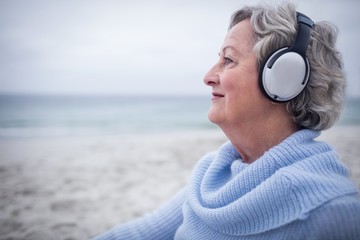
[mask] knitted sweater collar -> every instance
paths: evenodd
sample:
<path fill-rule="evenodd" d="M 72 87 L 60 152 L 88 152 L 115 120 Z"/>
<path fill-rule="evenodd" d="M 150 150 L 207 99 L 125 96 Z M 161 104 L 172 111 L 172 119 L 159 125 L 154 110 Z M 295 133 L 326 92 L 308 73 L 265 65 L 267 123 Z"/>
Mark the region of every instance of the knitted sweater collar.
<path fill-rule="evenodd" d="M 313 140 L 319 136 L 319 132 L 308 130 L 302 130 L 289 137 L 281 143 L 267 151 L 263 156 L 251 164 L 247 164 L 242 161 L 241 157 L 230 142 L 225 143 L 218 152 L 207 156 L 198 164 L 194 171 L 189 193 L 189 204 L 196 215 L 206 224 L 215 230 L 224 234 L 240 236 L 259 233 L 279 227 L 298 219 L 304 219 L 310 211 L 330 200 L 337 197 L 358 192 L 356 186 L 349 181 L 347 177 L 348 173 L 346 169 L 338 160 L 337 154 L 328 144 Z"/>

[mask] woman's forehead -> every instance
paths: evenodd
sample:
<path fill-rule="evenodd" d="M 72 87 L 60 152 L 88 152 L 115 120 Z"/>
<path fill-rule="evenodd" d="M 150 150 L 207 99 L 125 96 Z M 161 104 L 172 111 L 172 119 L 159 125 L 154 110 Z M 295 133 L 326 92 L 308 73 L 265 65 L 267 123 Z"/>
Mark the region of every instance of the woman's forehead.
<path fill-rule="evenodd" d="M 224 43 L 222 49 L 235 49 L 239 51 L 244 51 L 245 49 L 252 50 L 253 36 L 253 31 L 251 27 L 250 23 L 251 22 L 247 19 L 240 22 L 231 28 L 227 34 L 225 38 Z"/>

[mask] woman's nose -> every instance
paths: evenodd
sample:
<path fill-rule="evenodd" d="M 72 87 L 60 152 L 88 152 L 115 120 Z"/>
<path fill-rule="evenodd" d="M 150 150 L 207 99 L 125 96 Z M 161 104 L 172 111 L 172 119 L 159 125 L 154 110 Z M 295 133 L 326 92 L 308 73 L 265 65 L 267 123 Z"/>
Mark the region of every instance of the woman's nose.
<path fill-rule="evenodd" d="M 216 65 L 212 67 L 207 73 L 204 77 L 203 82 L 204 80 L 205 85 L 210 86 L 212 86 L 219 83 L 219 76 L 216 71 Z"/>

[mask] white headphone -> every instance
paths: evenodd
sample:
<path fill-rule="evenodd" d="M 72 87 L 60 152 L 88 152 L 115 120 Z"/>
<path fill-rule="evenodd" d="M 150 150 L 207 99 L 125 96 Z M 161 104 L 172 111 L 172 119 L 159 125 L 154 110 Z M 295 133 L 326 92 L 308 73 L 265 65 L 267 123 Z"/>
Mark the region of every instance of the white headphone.
<path fill-rule="evenodd" d="M 293 43 L 291 47 L 285 47 L 276 51 L 267 58 L 261 66 L 260 70 L 259 83 L 261 89 L 267 98 L 275 102 L 286 102 L 292 100 L 301 93 L 306 86 L 309 79 L 310 71 L 309 61 L 306 57 L 306 52 L 310 37 L 312 27 L 314 23 L 310 18 L 301 13 L 297 12 L 297 16 L 298 30 L 295 42 Z"/>

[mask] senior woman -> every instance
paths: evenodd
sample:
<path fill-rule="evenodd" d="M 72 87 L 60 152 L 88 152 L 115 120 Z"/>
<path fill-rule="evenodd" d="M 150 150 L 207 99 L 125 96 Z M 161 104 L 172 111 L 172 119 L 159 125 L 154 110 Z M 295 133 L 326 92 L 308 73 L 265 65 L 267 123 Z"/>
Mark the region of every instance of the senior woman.
<path fill-rule="evenodd" d="M 290 3 L 283 3 L 276 8 L 262 5 L 244 7 L 233 15 L 228 33 L 220 50 L 218 62 L 209 70 L 204 79 L 205 84 L 212 88 L 212 104 L 209 111 L 209 120 L 220 127 L 229 139 L 218 151 L 204 156 L 195 167 L 188 185 L 161 208 L 143 218 L 117 226 L 95 239 L 278 239 L 358 239 L 360 235 L 360 204 L 357 195 L 357 188 L 348 178 L 348 172 L 340 162 L 334 149 L 326 143 L 315 141 L 321 130 L 330 128 L 338 118 L 343 104 L 344 77 L 341 56 L 335 48 L 336 32 L 332 25 L 325 22 L 313 23 L 311 19 L 295 10 L 295 6 Z"/>

